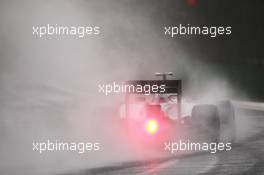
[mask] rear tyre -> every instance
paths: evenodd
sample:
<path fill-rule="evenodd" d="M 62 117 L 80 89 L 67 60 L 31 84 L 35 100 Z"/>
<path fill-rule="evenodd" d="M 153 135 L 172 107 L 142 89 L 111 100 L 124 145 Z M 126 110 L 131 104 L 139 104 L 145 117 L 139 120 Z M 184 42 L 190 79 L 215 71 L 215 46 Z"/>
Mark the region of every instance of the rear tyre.
<path fill-rule="evenodd" d="M 235 111 L 233 106 L 231 102 L 229 101 L 222 101 L 218 103 L 218 108 L 220 120 L 220 129 L 221 133 L 220 135 L 221 141 L 226 142 L 235 142 L 236 136 L 236 132 L 235 115 Z"/>
<path fill-rule="evenodd" d="M 193 107 L 192 114 L 194 129 L 196 131 L 195 135 L 196 134 L 200 135 L 198 137 L 208 142 L 219 142 L 220 134 L 220 121 L 217 107 L 214 105 L 197 105 Z"/>

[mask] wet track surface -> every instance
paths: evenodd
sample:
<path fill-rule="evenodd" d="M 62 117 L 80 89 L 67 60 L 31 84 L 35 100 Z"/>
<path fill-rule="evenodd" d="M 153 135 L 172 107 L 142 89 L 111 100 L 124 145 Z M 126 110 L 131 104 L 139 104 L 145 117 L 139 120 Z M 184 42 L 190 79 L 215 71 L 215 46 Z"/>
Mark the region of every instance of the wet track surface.
<path fill-rule="evenodd" d="M 140 175 L 169 175 L 173 174 L 182 175 L 194 175 L 198 174 L 205 175 L 215 174 L 224 175 L 228 174 L 241 175 L 251 175 L 264 174 L 264 117 L 263 112 L 261 113 L 249 112 L 246 117 L 253 117 L 254 123 L 247 137 L 238 140 L 236 144 L 234 144 L 231 151 L 225 151 L 219 152 L 215 154 L 205 153 L 198 153 L 186 156 L 178 156 L 147 161 L 133 162 L 124 163 L 116 166 L 109 166 L 98 168 L 89 169 L 71 173 L 66 173 L 65 175 L 127 175 L 131 175 L 135 174 Z M 241 133 L 242 135 L 245 133 Z"/>

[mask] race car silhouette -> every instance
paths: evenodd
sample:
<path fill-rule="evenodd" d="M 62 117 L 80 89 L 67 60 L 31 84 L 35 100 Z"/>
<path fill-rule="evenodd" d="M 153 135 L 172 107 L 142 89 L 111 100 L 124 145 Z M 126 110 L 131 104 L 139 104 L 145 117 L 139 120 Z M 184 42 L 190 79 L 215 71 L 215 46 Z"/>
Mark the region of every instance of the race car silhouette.
<path fill-rule="evenodd" d="M 231 101 L 226 100 L 217 102 L 213 104 L 200 104 L 196 102 L 182 100 L 182 80 L 168 80 L 166 76 L 172 76 L 174 73 L 168 72 L 166 73 L 156 73 L 157 76 L 162 76 L 163 80 L 139 80 L 127 81 L 126 84 L 132 86 L 140 85 L 142 86 L 147 85 L 161 87 L 159 86 L 164 86 L 165 91 L 157 90 L 146 95 L 143 91 L 137 92 L 134 91 L 126 93 L 124 108 L 121 117 L 122 121 L 122 125 L 128 138 L 131 140 L 139 142 L 144 145 L 158 145 L 170 139 L 179 139 L 184 140 L 184 139 L 209 142 L 235 142 L 235 111 Z"/>

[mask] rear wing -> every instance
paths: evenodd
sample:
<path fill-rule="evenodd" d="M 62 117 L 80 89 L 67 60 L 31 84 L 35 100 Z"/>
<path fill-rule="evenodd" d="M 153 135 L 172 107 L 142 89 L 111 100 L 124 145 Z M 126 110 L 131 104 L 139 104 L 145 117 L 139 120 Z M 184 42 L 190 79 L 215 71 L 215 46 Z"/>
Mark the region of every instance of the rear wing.
<path fill-rule="evenodd" d="M 163 87 L 161 88 L 152 88 L 150 92 L 148 93 L 153 94 L 168 94 L 172 93 L 174 94 L 181 95 L 182 91 L 182 84 L 181 80 L 136 80 L 132 81 L 127 81 L 126 80 L 125 85 L 130 86 L 134 88 L 135 89 L 128 92 L 127 93 L 145 94 L 145 92 L 143 91 L 135 91 L 136 87 L 143 87 L 147 86 L 154 87 Z"/>
<path fill-rule="evenodd" d="M 127 81 L 126 80 L 125 85 L 130 86 L 132 90 L 131 91 L 127 91 L 126 96 L 126 116 L 128 116 L 130 115 L 129 106 L 129 96 L 133 94 L 146 94 L 146 91 L 139 91 L 135 89 L 138 87 L 151 87 L 151 89 L 147 92 L 150 94 L 176 94 L 177 96 L 178 115 L 180 118 L 181 114 L 181 110 L 182 92 L 182 81 L 180 80 L 136 80 L 132 81 Z"/>

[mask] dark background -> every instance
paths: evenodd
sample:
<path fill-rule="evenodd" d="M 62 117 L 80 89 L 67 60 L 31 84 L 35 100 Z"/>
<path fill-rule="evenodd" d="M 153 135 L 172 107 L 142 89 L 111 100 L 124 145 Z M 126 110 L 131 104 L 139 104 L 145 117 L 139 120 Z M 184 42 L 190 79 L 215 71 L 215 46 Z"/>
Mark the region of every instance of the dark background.
<path fill-rule="evenodd" d="M 170 26 L 182 24 L 189 24 L 195 26 L 232 26 L 232 36 L 222 36 L 214 38 L 206 37 L 202 36 L 173 38 L 171 42 L 175 44 L 180 42 L 183 47 L 187 47 L 190 53 L 193 61 L 204 62 L 219 70 L 231 81 L 233 85 L 249 94 L 255 100 L 264 100 L 264 65 L 263 42 L 263 29 L 264 25 L 263 18 L 264 2 L 260 0 L 244 0 L 240 1 L 236 0 L 197 0 L 195 5 L 190 5 L 185 1 L 164 0 L 162 1 L 136 1 L 131 4 L 135 11 L 139 8 L 145 8 L 149 16 L 157 25 Z M 152 10 L 147 9 L 151 5 Z"/>

